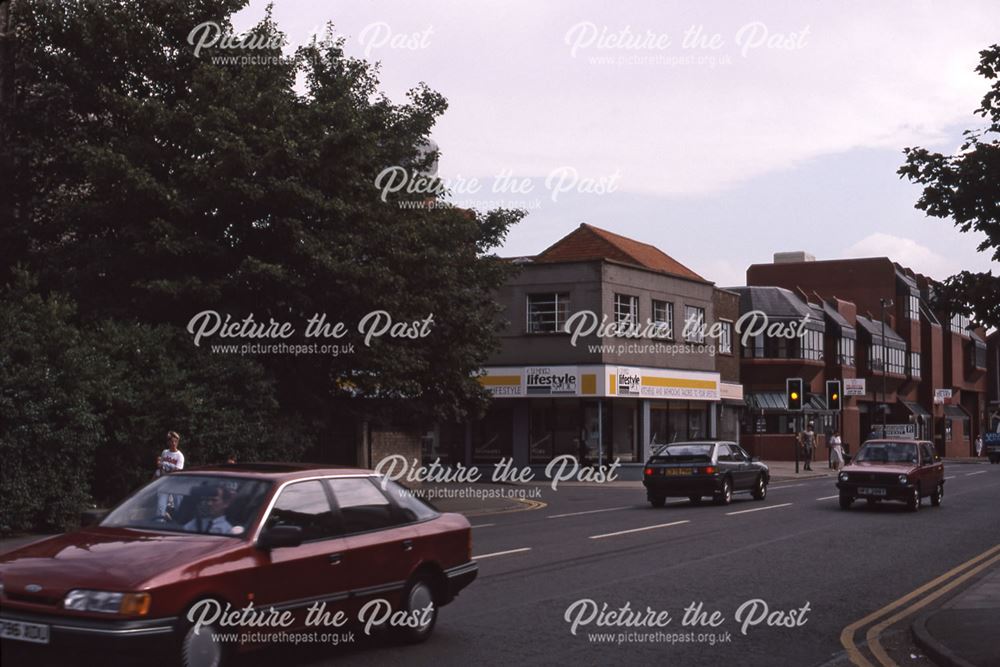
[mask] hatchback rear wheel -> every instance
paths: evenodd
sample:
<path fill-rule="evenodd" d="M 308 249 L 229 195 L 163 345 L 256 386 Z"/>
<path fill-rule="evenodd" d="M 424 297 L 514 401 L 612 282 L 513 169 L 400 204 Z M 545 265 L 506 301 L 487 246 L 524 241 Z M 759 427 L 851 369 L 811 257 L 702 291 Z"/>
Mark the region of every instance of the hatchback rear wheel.
<path fill-rule="evenodd" d="M 429 638 L 435 626 L 438 614 L 438 606 L 435 599 L 432 583 L 426 575 L 419 575 L 409 582 L 403 593 L 403 604 L 408 616 L 421 621 L 416 627 L 410 627 L 402 628 L 401 636 L 403 640 L 409 643 L 420 643 Z M 430 612 L 426 613 L 422 611 L 428 608 L 430 604 Z"/>
<path fill-rule="evenodd" d="M 731 503 L 732 499 L 732 485 L 730 479 L 727 477 L 723 479 L 722 487 L 715 497 L 716 502 L 721 505 L 727 505 Z"/>

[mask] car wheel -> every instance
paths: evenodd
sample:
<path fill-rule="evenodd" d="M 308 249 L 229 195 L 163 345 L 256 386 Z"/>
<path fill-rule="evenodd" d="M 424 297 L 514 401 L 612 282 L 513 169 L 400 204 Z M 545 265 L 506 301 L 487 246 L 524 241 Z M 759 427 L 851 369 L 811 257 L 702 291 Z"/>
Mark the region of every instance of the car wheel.
<path fill-rule="evenodd" d="M 654 508 L 661 508 L 665 506 L 666 502 L 666 497 L 655 497 L 648 500 Z"/>
<path fill-rule="evenodd" d="M 730 504 L 732 499 L 732 487 L 730 479 L 727 476 L 723 481 L 722 487 L 715 498 L 717 504 L 724 505 Z"/>
<path fill-rule="evenodd" d="M 910 497 L 907 503 L 907 506 L 909 510 L 914 512 L 919 510 L 921 505 L 921 496 L 918 488 L 914 488 Z"/>
<path fill-rule="evenodd" d="M 763 500 L 766 498 L 767 490 L 767 483 L 765 480 L 762 474 L 758 476 L 754 489 L 752 492 L 752 497 L 757 500 Z"/>
<path fill-rule="evenodd" d="M 942 504 L 944 494 L 943 489 L 943 482 L 939 482 L 935 489 L 935 492 L 931 496 L 931 503 L 933 507 L 938 507 Z"/>
<path fill-rule="evenodd" d="M 423 624 L 417 627 L 409 627 L 401 628 L 401 638 L 408 643 L 420 643 L 429 638 L 435 626 L 439 610 L 435 598 L 431 581 L 427 576 L 418 576 L 410 581 L 403 592 L 403 610 L 409 615 L 414 613 L 418 614 L 429 605 L 432 605 L 430 614 Z"/>
<path fill-rule="evenodd" d="M 185 623 L 180 630 L 180 666 L 185 667 L 221 667 L 230 664 L 231 646 L 219 640 L 217 627 L 212 625 L 199 627 L 199 631 L 195 634 L 195 624 Z"/>
<path fill-rule="evenodd" d="M 851 496 L 844 494 L 840 494 L 839 499 L 839 505 L 842 510 L 849 510 L 853 502 L 853 498 Z"/>
<path fill-rule="evenodd" d="M 701 496 L 697 495 L 690 495 L 689 498 L 690 503 L 694 505 L 697 505 L 701 503 Z"/>

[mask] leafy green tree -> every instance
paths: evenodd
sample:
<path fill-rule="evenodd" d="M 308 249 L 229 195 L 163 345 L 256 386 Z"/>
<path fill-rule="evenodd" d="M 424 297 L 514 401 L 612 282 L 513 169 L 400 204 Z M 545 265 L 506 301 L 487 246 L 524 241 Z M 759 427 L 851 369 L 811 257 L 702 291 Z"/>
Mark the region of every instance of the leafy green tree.
<path fill-rule="evenodd" d="M 994 45 L 980 52 L 980 63 L 976 71 L 992 83 L 976 113 L 988 120 L 985 127 L 964 132 L 965 140 L 959 153 L 955 155 L 945 155 L 922 148 L 905 148 L 906 162 L 898 171 L 900 175 L 924 186 L 923 193 L 915 206 L 933 217 L 952 218 L 955 225 L 965 233 L 973 230 L 983 233 L 986 237 L 978 247 L 979 252 L 992 252 L 993 261 L 1000 261 L 1000 77 L 1000 45 Z M 1000 275 L 993 275 L 992 271 L 978 273 L 965 270 L 945 280 L 936 294 L 936 306 L 948 313 L 970 315 L 974 321 L 989 327 L 1000 327 Z"/>
<path fill-rule="evenodd" d="M 473 377 L 495 344 L 496 311 L 492 295 L 511 269 L 492 254 L 521 213 L 509 211 L 476 212 L 436 206 L 405 207 L 428 197 L 403 190 L 384 199 L 374 184 L 384 169 L 398 165 L 414 173 L 427 168 L 438 156 L 422 150 L 437 119 L 447 109 L 445 98 L 421 84 L 411 90 L 405 103 L 394 103 L 379 92 L 376 67 L 345 55 L 342 41 L 328 35 L 286 55 L 280 48 L 285 39 L 269 15 L 247 34 L 242 48 L 207 47 L 198 51 L 189 41 L 192 30 L 207 21 L 231 31 L 231 16 L 245 0 L 95 1 L 12 0 L 9 6 L 14 35 L 0 52 L 10 56 L 0 69 L 14 79 L 3 109 L 6 141 L 0 148 L 0 167 L 11 205 L 0 209 L 0 265 L 22 263 L 39 278 L 41 290 L 65 292 L 78 302 L 81 320 L 122 320 L 181 329 L 201 310 L 300 324 L 319 312 L 352 325 L 371 310 L 387 310 L 396 320 L 413 322 L 434 314 L 431 335 L 419 340 L 381 338 L 368 348 L 355 335 L 355 354 L 260 357 L 276 382 L 281 410 L 329 420 L 332 397 L 407 398 L 402 407 L 439 418 L 459 418 L 481 409 L 486 395 Z M 224 379 L 204 379 L 217 391 L 225 391 Z"/>

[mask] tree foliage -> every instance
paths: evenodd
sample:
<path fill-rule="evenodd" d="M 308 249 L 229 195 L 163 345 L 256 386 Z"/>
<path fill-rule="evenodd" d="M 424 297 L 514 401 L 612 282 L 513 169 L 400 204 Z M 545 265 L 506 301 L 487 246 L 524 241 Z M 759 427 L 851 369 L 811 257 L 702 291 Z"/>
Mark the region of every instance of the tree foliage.
<path fill-rule="evenodd" d="M 976 71 L 990 81 L 991 85 L 976 113 L 987 120 L 986 127 L 966 131 L 961 151 L 954 155 L 945 155 L 922 148 L 905 148 L 906 162 L 898 171 L 900 175 L 924 186 L 923 193 L 915 206 L 931 216 L 951 219 L 962 232 L 977 231 L 986 236 L 977 249 L 981 252 L 990 252 L 992 261 L 1000 262 L 1000 77 L 1000 45 L 994 45 L 980 52 L 980 63 Z M 995 276 L 992 271 L 978 273 L 965 270 L 945 280 L 936 293 L 936 306 L 948 313 L 970 315 L 976 322 L 991 327 L 1000 327 L 1000 274 Z"/>

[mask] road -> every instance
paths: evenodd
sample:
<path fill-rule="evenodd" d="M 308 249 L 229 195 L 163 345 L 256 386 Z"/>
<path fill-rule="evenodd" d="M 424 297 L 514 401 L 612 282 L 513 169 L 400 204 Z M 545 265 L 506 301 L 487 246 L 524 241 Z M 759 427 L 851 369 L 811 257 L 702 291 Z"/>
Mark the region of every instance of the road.
<path fill-rule="evenodd" d="M 533 511 L 474 518 L 474 551 L 481 563 L 480 577 L 452 604 L 443 609 L 433 638 L 418 646 L 382 646 L 383 641 L 367 640 L 348 648 L 280 652 L 284 665 L 516 665 L 529 664 L 814 665 L 849 665 L 841 639 L 842 629 L 1000 543 L 1000 466 L 968 464 L 948 467 L 944 506 L 932 509 L 927 498 L 917 514 L 891 503 L 870 509 L 860 502 L 849 512 L 839 510 L 832 479 L 774 483 L 764 502 L 739 494 L 730 506 L 692 506 L 681 500 L 657 510 L 647 506 L 641 489 L 564 486 L 544 494 L 546 507 Z M 668 611 L 673 620 L 664 628 L 579 627 L 575 636 L 564 616 L 570 605 L 584 598 L 616 610 L 627 602 L 635 611 Z M 734 614 L 744 601 L 763 599 L 771 612 L 800 610 L 808 603 L 808 612 L 783 618 L 805 622 L 797 627 L 750 626 L 744 636 Z M 682 627 L 683 609 L 693 603 L 721 612 L 724 622 L 717 628 Z M 663 638 L 618 643 L 619 633 L 656 633 L 667 635 L 694 633 L 695 642 L 669 643 Z M 265 651 L 248 662 L 272 665 L 275 655 Z M 909 646 L 894 646 L 898 638 L 885 640 L 888 651 L 906 651 Z M 590 634 L 612 632 L 612 643 L 605 643 Z M 868 625 L 859 628 L 857 642 L 863 645 Z M 708 632 L 723 642 L 710 644 Z"/>

